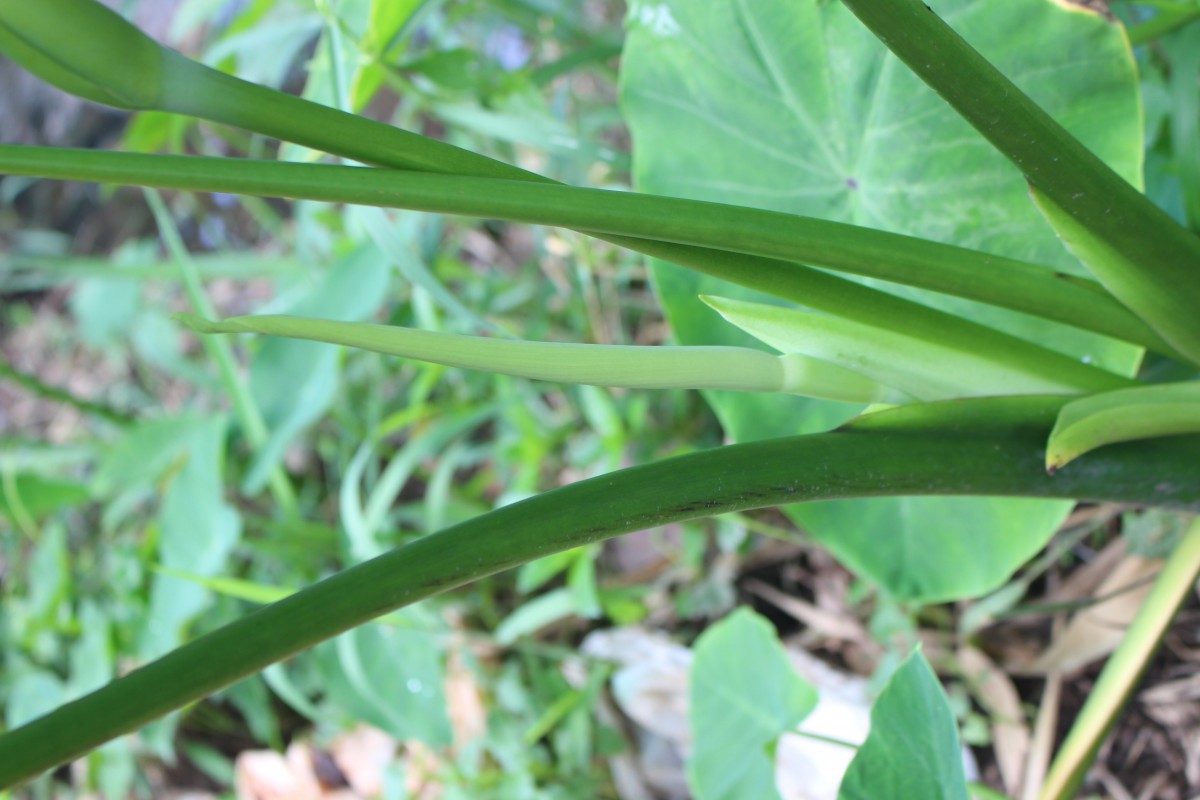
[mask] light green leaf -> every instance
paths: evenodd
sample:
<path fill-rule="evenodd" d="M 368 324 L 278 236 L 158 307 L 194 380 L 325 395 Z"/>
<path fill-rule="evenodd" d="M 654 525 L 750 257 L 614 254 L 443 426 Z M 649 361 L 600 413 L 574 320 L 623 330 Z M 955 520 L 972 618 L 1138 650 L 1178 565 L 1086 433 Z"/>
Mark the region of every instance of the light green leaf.
<path fill-rule="evenodd" d="M 63 703 L 67 696 L 61 679 L 50 671 L 29 667 L 19 673 L 15 680 L 9 675 L 10 684 L 5 712 L 5 721 L 8 728 L 15 728 L 54 710 Z M 10 673 L 17 671 L 10 668 Z"/>
<path fill-rule="evenodd" d="M 1200 432 L 1200 382 L 1192 381 L 1119 390 L 1089 396 L 1065 404 L 1049 437 L 1046 455 L 1046 469 L 1052 472 L 1091 450 L 1110 444 L 1141 439 Z"/>
<path fill-rule="evenodd" d="M 425 0 L 372 0 L 367 28 L 358 44 L 362 55 L 351 82 L 352 108 L 360 112 L 367 105 L 387 76 L 385 57 L 390 46 Z"/>
<path fill-rule="evenodd" d="M 798 353 L 833 363 L 861 374 L 919 400 L 928 401 L 961 397 L 1024 394 L 1078 393 L 1085 390 L 1085 385 L 1069 381 L 1065 376 L 1058 380 L 992 361 L 949 343 L 932 343 L 864 325 L 853 321 L 775 305 L 704 296 L 702 300 L 730 322 L 783 353 Z"/>
<path fill-rule="evenodd" d="M 219 574 L 240 537 L 242 520 L 236 509 L 224 501 L 222 479 L 227 421 L 221 417 L 213 417 L 194 427 L 190 433 L 182 465 L 163 493 L 159 521 L 158 558 L 163 565 L 203 576 Z M 184 638 L 184 626 L 209 604 L 209 590 L 192 582 L 159 573 L 152 579 L 148 617 L 152 621 L 140 632 L 139 653 L 144 658 L 155 657 L 171 649 Z"/>
<path fill-rule="evenodd" d="M 907 658 L 895 672 L 872 708 L 870 733 L 851 763 L 839 791 L 837 800 L 968 800 L 960 746 L 954 717 L 940 683 L 922 654 L 917 650 Z"/>
<path fill-rule="evenodd" d="M 815 707 L 818 698 L 814 689 L 795 672 L 769 622 L 745 607 L 707 629 L 697 641 L 691 673 L 690 710 L 693 750 L 687 766 L 688 782 L 698 800 L 729 800 L 778 798 L 773 755 L 774 745 L 780 735 L 795 728 Z"/>
<path fill-rule="evenodd" d="M 622 72 L 622 104 L 633 134 L 635 175 L 639 191 L 741 204 L 871 226 L 1082 272 L 1029 202 L 1023 177 L 898 61 L 839 3 L 814 0 L 647 0 L 631 3 Z M 928 601 L 980 594 L 1001 585 L 1016 566 L 1036 552 L 1069 511 L 1067 503 L 926 498 L 899 498 L 816 504 L 792 509 L 791 516 L 859 573 L 881 583 L 894 595 Z M 930 0 L 930 5 L 1093 150 L 1136 183 L 1142 155 L 1135 67 L 1119 31 L 1091 15 L 1076 14 L 1044 0 Z M 1140 355 L 1135 348 L 1069 328 L 947 297 L 867 280 L 861 281 L 998 328 L 1116 372 L 1130 374 Z M 654 263 L 654 281 L 677 337 L 682 344 L 749 345 L 748 335 L 723 327 L 719 316 L 695 298 L 706 294 L 767 303 L 772 298 L 662 263 Z M 741 441 L 827 429 L 854 415 L 856 407 L 797 398 L 714 394 L 707 397 L 733 439 Z"/>

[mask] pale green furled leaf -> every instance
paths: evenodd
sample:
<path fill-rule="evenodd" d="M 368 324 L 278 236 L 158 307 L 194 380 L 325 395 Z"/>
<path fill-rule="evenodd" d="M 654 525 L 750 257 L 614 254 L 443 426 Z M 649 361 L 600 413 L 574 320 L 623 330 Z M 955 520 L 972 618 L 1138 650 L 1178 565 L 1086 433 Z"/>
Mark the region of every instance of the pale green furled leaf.
<path fill-rule="evenodd" d="M 951 343 L 932 343 L 844 319 L 771 304 L 755 303 L 703 295 L 702 300 L 730 322 L 783 353 L 798 353 L 833 363 L 861 374 L 919 400 L 930 401 L 960 397 L 1028 394 L 1081 393 L 1086 387 L 1064 381 L 1055 381 L 980 357 Z"/>
<path fill-rule="evenodd" d="M 690 709 L 693 750 L 687 766 L 688 782 L 698 800 L 740 800 L 744 798 L 779 798 L 775 782 L 774 746 L 781 734 L 792 730 L 816 708 L 817 692 L 795 672 L 770 622 L 744 607 L 707 629 L 696 642 L 691 672 Z"/>
<path fill-rule="evenodd" d="M 1048 471 L 1052 472 L 1091 450 L 1110 444 L 1164 436 L 1200 433 L 1200 380 L 1125 389 L 1087 396 L 1066 404 L 1060 412 L 1047 444 L 1046 465 Z"/>
<path fill-rule="evenodd" d="M 922 654 L 916 650 L 900 665 L 872 707 L 870 732 L 847 771 L 839 790 L 838 800 L 968 800 L 967 787 L 955 719 L 940 683 Z"/>
<path fill-rule="evenodd" d="M 786 392 L 849 402 L 898 403 L 911 401 L 913 396 L 890 388 L 865 375 L 824 360 L 793 353 L 775 357 L 752 348 L 600 345 L 477 337 L 374 324 L 272 315 L 233 317 L 214 322 L 180 312 L 175 318 L 198 333 L 255 333 L 341 345 L 451 366 L 533 379 L 614 387 L 654 389 L 676 388 L 715 389 L 746 392 Z"/>
<path fill-rule="evenodd" d="M 629 4 L 627 43 L 622 62 L 622 105 L 634 139 L 634 174 L 639 191 L 745 205 L 860 224 L 1045 264 L 1065 272 L 1083 272 L 1029 202 L 1022 175 L 878 42 L 841 3 L 810 0 L 642 0 Z M 1069 511 L 1069 503 L 949 498 L 883 498 L 793 506 L 787 512 L 846 563 L 899 597 L 933 601 L 982 594 L 1001 585 L 1016 567 L 1038 550 Z M 1077 14 L 1045 0 L 929 0 L 930 5 L 1048 111 L 1131 182 L 1140 183 L 1142 149 L 1136 72 L 1121 31 L 1094 15 Z M 1123 375 L 1134 371 L 1140 351 L 1121 343 L 997 308 L 865 279 L 868 284 L 998 328 Z M 723 325 L 719 315 L 696 299 L 703 294 L 767 303 L 771 298 L 664 263 L 653 264 L 654 283 L 680 344 L 753 346 L 750 336 Z M 856 414 L 855 406 L 771 395 L 711 395 L 707 397 L 733 440 L 744 441 L 829 429 Z"/>

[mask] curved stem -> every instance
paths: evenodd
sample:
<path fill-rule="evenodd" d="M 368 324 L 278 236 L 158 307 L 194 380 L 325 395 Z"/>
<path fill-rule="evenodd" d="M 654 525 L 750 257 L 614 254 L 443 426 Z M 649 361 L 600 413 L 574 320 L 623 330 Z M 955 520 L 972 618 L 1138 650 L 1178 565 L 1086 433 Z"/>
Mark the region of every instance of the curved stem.
<path fill-rule="evenodd" d="M 673 260 L 673 248 L 698 254 L 713 273 L 722 268 L 721 251 L 730 259 L 752 258 L 783 267 L 803 280 L 796 302 L 879 328 L 972 351 L 995 362 L 1052 377 L 1062 377 L 1097 390 L 1127 386 L 1130 381 L 1041 346 L 946 313 L 813 270 L 765 257 L 785 255 L 826 265 L 852 261 L 863 264 L 886 261 L 907 248 L 924 251 L 920 240 L 815 219 L 723 204 L 528 182 L 431 173 L 183 156 L 162 156 L 0 145 L 0 171 L 66 179 L 134 183 L 165 188 L 271 195 L 489 217 L 618 235 L 609 241 L 632 241 L 638 250 Z M 734 271 L 755 271 L 735 262 Z M 758 276 L 779 283 L 776 276 Z"/>
<path fill-rule="evenodd" d="M 870 496 L 946 494 L 1082 498 L 1200 508 L 1200 461 L 1194 458 L 1197 437 L 1113 446 L 1085 457 L 1050 477 L 1041 469 L 1042 445 L 1063 399 L 1024 397 L 958 401 L 905 407 L 870 415 L 835 432 L 725 447 L 598 476 L 497 510 L 410 543 L 329 578 L 198 639 L 92 693 L 0 737 L 0 787 L 23 781 L 332 636 L 400 607 L 536 558 L 635 530 L 708 515 L 787 503 Z"/>

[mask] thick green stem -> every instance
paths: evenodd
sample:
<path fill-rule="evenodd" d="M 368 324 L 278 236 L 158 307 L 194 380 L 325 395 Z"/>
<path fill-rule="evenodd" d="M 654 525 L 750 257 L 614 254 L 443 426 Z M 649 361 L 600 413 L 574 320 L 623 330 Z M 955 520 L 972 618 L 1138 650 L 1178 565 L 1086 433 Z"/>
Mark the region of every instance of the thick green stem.
<path fill-rule="evenodd" d="M 138 107 L 171 111 L 234 125 L 366 163 L 397 168 L 548 183 L 549 179 L 450 145 L 245 82 L 192 61 L 159 46 L 116 15 L 91 0 L 45 0 L 34 9 L 19 0 L 0 0 L 0 35 L 0 48 L 7 48 L 28 67 L 61 86 L 101 101 L 129 105 L 133 102 L 105 96 L 136 97 Z M 905 238 L 875 232 L 876 254 L 852 264 L 813 263 L 954 294 L 1048 318 L 1140 344 L 1177 358 L 1179 354 L 1159 334 L 1088 283 L 1021 262 L 924 241 L 920 254 L 911 250 L 919 240 L 910 240 L 907 247 L 892 247 Z M 778 284 L 817 283 L 816 294 L 831 288 L 813 271 L 767 258 L 728 260 L 696 246 L 656 241 L 651 248 L 617 233 L 602 237 L 626 247 L 731 280 L 749 273 L 788 270 L 790 274 L 768 278 Z M 153 51 L 152 63 L 132 82 L 126 64 L 81 56 L 97 29 L 105 34 L 104 46 L 143 54 Z M 849 295 L 853 289 L 837 288 L 835 294 Z"/>
<path fill-rule="evenodd" d="M 271 195 L 494 217 L 523 222 L 554 225 L 618 235 L 613 241 L 633 241 L 643 252 L 671 259 L 670 247 L 696 254 L 713 273 L 732 262 L 734 271 L 754 271 L 740 260 L 753 258 L 787 266 L 789 275 L 765 274 L 755 283 L 781 285 L 796 279 L 797 302 L 875 327 L 971 351 L 985 358 L 1031 372 L 1065 378 L 1097 390 L 1129 385 L 1125 379 L 1035 344 L 933 309 L 802 267 L 761 258 L 786 252 L 822 263 L 853 259 L 863 263 L 889 258 L 889 248 L 924 247 L 905 237 L 775 212 L 698 201 L 507 180 L 338 166 L 4 146 L 0 146 L 0 171 L 68 179 L 134 183 L 165 188 Z M 719 248 L 753 254 L 721 257 Z M 679 248 L 679 243 L 702 246 Z"/>
<path fill-rule="evenodd" d="M 1042 446 L 1063 399 L 1028 397 L 961 401 L 905 407 L 870 415 L 833 433 L 730 446 L 603 475 L 505 507 L 405 545 L 254 612 L 0 738 L 0 787 L 21 782 L 332 636 L 405 605 L 542 556 L 631 531 L 697 517 L 778 504 L 854 497 L 904 495 L 990 495 L 1076 498 L 1200 508 L 1200 460 L 1195 459 L 1197 437 L 1114 446 L 1089 455 L 1050 477 L 1041 468 Z"/>
<path fill-rule="evenodd" d="M 130 154 L 0 145 L 0 171 L 66 179 L 135 183 L 143 185 L 408 208 L 574 228 L 651 255 L 742 282 L 796 282 L 805 296 L 808 284 L 849 284 L 842 292 L 883 293 L 821 274 L 794 261 L 910 285 L 1029 313 L 1143 345 L 1169 355 L 1176 353 L 1156 334 L 1094 283 L 1035 265 L 921 239 L 836 222 L 724 204 L 533 182 L 432 173 L 228 159 Z"/>
<path fill-rule="evenodd" d="M 1148 200 L 1071 135 L 949 27 L 922 0 L 845 0 L 845 4 L 885 45 L 1023 172 L 1029 182 L 1124 259 L 1121 269 L 1097 270 L 1097 277 L 1121 301 L 1195 363 L 1200 359 L 1200 240 Z"/>

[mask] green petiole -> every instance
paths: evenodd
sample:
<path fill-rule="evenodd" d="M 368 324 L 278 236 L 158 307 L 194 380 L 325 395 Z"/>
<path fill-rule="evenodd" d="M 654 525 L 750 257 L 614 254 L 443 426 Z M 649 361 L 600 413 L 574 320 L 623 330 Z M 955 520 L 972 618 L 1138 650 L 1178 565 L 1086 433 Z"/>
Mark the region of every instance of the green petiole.
<path fill-rule="evenodd" d="M 951 399 L 958 397 L 1061 393 L 1077 394 L 1095 390 L 1102 386 L 1113 388 L 1131 385 L 1133 381 L 1074 362 L 1068 366 L 1047 370 L 1034 363 L 1024 364 L 999 362 L 950 342 L 929 342 L 838 317 L 816 314 L 793 308 L 707 296 L 700 298 L 728 321 L 784 353 L 798 353 L 842 365 L 924 401 Z"/>

